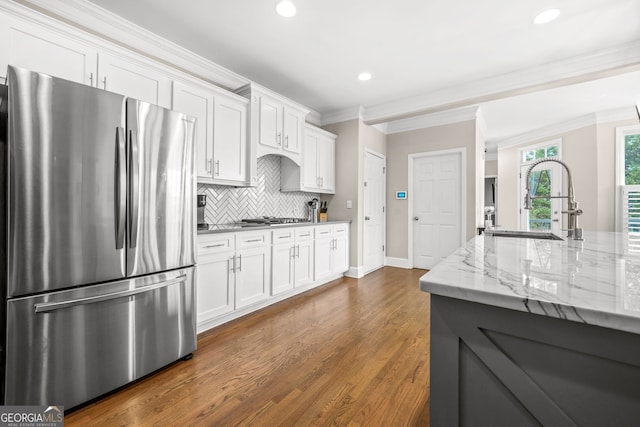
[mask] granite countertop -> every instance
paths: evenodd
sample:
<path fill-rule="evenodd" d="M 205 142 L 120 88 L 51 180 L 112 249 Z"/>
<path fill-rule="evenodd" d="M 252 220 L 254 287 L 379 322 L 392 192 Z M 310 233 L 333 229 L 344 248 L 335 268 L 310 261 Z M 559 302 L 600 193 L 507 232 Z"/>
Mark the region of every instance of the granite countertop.
<path fill-rule="evenodd" d="M 317 226 L 352 222 L 349 220 L 333 220 L 330 221 L 314 223 L 310 222 L 290 223 L 286 224 L 264 225 L 244 225 L 238 222 L 234 223 L 213 224 L 209 224 L 207 229 L 197 229 L 197 235 L 205 234 L 231 232 L 242 231 L 258 230 L 271 229 L 276 230 L 282 228 L 313 226 Z"/>
<path fill-rule="evenodd" d="M 561 241 L 489 236 L 477 236 L 444 260 L 420 279 L 420 290 L 433 294 L 599 326 L 640 334 L 640 237 L 623 233 L 584 231 L 584 241 L 576 241 L 565 238 Z"/>

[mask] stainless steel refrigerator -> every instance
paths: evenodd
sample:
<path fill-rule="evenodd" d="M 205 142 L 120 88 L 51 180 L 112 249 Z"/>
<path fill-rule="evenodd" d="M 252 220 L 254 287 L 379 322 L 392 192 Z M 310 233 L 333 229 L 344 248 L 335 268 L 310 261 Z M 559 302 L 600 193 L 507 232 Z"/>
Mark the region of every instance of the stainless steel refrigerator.
<path fill-rule="evenodd" d="M 194 119 L 180 113 L 98 89 L 10 66 L 7 73 L 8 95 L 0 103 L 6 128 L 3 132 L 1 160 L 3 180 L 0 215 L 3 222 L 0 272 L 4 302 L 1 310 L 3 403 L 9 405 L 63 405 L 68 409 L 110 391 L 190 354 L 196 349 L 194 263 L 195 224 Z"/>

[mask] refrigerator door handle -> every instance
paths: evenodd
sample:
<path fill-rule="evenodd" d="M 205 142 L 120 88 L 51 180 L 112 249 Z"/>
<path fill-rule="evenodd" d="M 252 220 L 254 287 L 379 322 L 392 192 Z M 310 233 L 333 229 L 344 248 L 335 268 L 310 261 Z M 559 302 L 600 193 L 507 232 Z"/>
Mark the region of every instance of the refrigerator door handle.
<path fill-rule="evenodd" d="M 116 132 L 116 189 L 115 199 L 116 238 L 116 249 L 122 249 L 124 246 L 126 211 L 126 141 L 123 127 L 117 127 Z"/>
<path fill-rule="evenodd" d="M 162 282 L 156 284 L 135 289 L 116 292 L 108 294 L 83 298 L 79 298 L 60 302 L 40 303 L 34 305 L 34 313 L 43 313 L 50 312 L 75 306 L 107 301 L 108 300 L 132 296 L 139 294 L 166 287 L 182 282 L 186 281 L 186 275 L 182 274 L 174 279 Z"/>
<path fill-rule="evenodd" d="M 130 248 L 135 248 L 137 243 L 139 203 L 138 204 L 139 194 L 139 157 L 137 132 L 133 130 L 129 130 L 129 145 L 130 153 L 129 157 L 130 173 L 130 205 L 129 228 L 130 232 L 129 245 Z"/>

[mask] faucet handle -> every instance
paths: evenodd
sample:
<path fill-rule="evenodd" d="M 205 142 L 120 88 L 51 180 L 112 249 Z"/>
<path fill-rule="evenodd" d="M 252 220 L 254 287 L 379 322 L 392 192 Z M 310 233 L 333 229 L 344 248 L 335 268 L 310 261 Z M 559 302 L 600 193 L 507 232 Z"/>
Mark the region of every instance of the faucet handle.
<path fill-rule="evenodd" d="M 584 214 L 582 209 L 568 209 L 560 212 L 562 213 L 580 215 Z"/>

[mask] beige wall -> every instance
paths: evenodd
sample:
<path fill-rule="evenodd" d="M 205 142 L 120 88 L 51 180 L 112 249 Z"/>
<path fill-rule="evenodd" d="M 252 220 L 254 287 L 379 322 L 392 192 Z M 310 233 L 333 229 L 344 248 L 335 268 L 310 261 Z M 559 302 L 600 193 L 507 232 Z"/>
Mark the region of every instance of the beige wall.
<path fill-rule="evenodd" d="M 358 192 L 359 188 L 359 168 L 354 167 L 359 161 L 359 119 L 325 126 L 324 129 L 337 135 L 336 144 L 336 195 L 323 195 L 320 200 L 327 201 L 329 219 L 351 220 L 350 233 L 350 263 L 353 267 L 358 265 L 358 242 L 360 238 L 359 229 L 360 225 L 358 220 L 359 216 Z M 352 200 L 352 209 L 346 209 L 346 200 Z"/>
<path fill-rule="evenodd" d="M 498 174 L 498 161 L 496 160 L 486 160 L 485 163 L 485 176 L 490 176 L 488 177 L 497 176 Z"/>
<path fill-rule="evenodd" d="M 478 137 L 476 130 L 476 120 L 410 131 L 387 135 L 387 256 L 404 259 L 408 258 L 408 200 L 395 200 L 395 191 L 408 190 L 408 158 L 410 154 L 462 148 L 466 149 L 466 195 L 467 211 L 466 238 L 470 240 L 475 234 L 475 228 L 478 220 L 475 216 L 476 208 L 476 172 L 477 167 L 476 150 L 476 144 Z"/>
<path fill-rule="evenodd" d="M 605 231 L 614 231 L 615 157 L 615 127 L 634 123 L 630 120 L 612 123 L 600 123 L 573 130 L 560 134 L 499 150 L 498 155 L 498 203 L 500 210 L 498 223 L 505 229 L 519 229 L 519 210 L 521 203 L 519 197 L 519 152 L 522 148 L 562 138 L 562 159 L 569 167 L 573 176 L 575 197 L 584 213 L 579 218 L 580 226 L 586 230 Z M 566 195 L 566 174 L 562 192 Z M 566 215 L 563 215 L 563 224 L 566 224 Z"/>
<path fill-rule="evenodd" d="M 362 244 L 363 226 L 360 216 L 363 208 L 364 198 L 362 185 L 364 173 L 364 149 L 368 148 L 383 155 L 387 154 L 387 143 L 385 134 L 355 118 L 355 120 L 324 126 L 324 129 L 337 135 L 336 146 L 336 195 L 323 195 L 320 200 L 327 201 L 330 219 L 344 219 L 351 220 L 350 251 L 350 266 L 360 268 L 363 264 L 363 248 Z M 346 206 L 347 200 L 352 200 L 352 208 L 347 210 Z"/>

